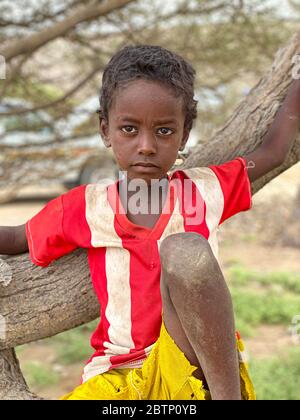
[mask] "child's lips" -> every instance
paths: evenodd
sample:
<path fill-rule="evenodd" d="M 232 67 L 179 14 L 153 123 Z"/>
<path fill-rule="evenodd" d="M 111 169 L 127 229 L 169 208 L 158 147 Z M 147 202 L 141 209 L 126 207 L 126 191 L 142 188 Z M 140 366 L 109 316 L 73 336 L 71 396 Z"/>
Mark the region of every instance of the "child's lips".
<path fill-rule="evenodd" d="M 156 169 L 159 167 L 153 164 L 155 163 L 149 163 L 141 162 L 137 162 L 139 163 L 135 163 L 133 166 L 137 168 L 145 171 L 146 170 Z"/>
<path fill-rule="evenodd" d="M 158 168 L 158 166 L 152 163 L 144 162 L 139 162 L 133 165 L 134 166 L 138 167 L 151 168 Z"/>

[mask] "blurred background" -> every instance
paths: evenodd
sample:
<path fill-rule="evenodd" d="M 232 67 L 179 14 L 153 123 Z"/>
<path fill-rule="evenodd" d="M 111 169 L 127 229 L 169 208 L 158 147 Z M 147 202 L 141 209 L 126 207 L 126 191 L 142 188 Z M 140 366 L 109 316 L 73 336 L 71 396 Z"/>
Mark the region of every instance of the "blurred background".
<path fill-rule="evenodd" d="M 79 0 L 0 0 L 0 49 L 8 57 L 6 67 L 0 62 L 0 225 L 16 225 L 24 223 L 35 214 L 51 199 L 77 185 L 95 182 L 102 177 L 113 177 L 117 169 L 110 151 L 104 148 L 98 134 L 97 111 L 102 72 L 112 54 L 125 45 L 140 43 L 156 44 L 174 50 L 192 63 L 197 71 L 196 96 L 199 101 L 197 123 L 191 134 L 188 149 L 200 142 L 207 143 L 217 129 L 223 125 L 243 98 L 271 66 L 275 54 L 300 27 L 300 0 L 235 0 L 231 1 L 209 0 L 121 1 Z M 300 314 L 300 163 L 271 182 L 253 197 L 253 211 L 237 216 L 223 225 L 220 231 L 220 260 L 233 297 L 238 328 L 247 344 L 249 362 L 259 399 L 300 399 L 300 335 L 295 334 L 295 317 Z M 84 362 L 92 355 L 88 340 L 97 322 L 91 323 L 49 339 L 19 347 L 17 352 L 25 377 L 33 391 L 46 398 L 57 398 L 78 385 Z"/>

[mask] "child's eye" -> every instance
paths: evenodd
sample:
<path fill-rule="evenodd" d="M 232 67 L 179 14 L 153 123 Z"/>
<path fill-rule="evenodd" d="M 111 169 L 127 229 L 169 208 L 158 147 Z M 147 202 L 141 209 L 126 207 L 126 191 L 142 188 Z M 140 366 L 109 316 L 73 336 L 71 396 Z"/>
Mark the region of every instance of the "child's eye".
<path fill-rule="evenodd" d="M 165 136 L 168 136 L 172 134 L 173 132 L 174 131 L 170 129 L 165 127 L 163 127 L 158 130 L 160 133 L 158 134 L 161 134 Z"/>
<path fill-rule="evenodd" d="M 132 126 L 124 126 L 123 128 L 122 126 L 122 131 L 126 133 L 127 134 L 132 134 L 136 132 L 137 132 L 136 128 Z"/>
<path fill-rule="evenodd" d="M 125 126 L 121 127 L 121 129 L 124 133 L 129 134 L 136 134 L 138 130 L 133 126 Z M 174 131 L 166 127 L 163 127 L 158 129 L 158 134 L 165 136 L 167 136 L 171 135 Z"/>

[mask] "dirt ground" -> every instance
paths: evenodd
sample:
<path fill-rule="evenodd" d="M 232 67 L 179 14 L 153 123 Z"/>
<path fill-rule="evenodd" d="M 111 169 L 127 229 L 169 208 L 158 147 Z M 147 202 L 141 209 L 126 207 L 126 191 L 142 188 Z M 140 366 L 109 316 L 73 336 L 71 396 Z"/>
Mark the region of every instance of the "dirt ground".
<path fill-rule="evenodd" d="M 244 263 L 247 267 L 262 271 L 289 271 L 300 272 L 300 249 L 295 247 L 283 246 L 280 240 L 281 234 L 288 219 L 297 190 L 300 186 L 300 163 L 272 182 L 256 195 L 253 200 L 253 207 L 251 212 L 235 216 L 232 221 L 226 222 L 220 231 L 220 263 L 224 270 L 234 260 Z M 65 191 L 62 186 L 52 187 L 51 191 L 34 187 L 25 189 L 16 201 L 0 205 L 0 225 L 15 225 L 22 224 L 35 214 L 44 206 L 46 202 Z M 263 326 L 258 329 L 255 337 L 246 341 L 248 352 L 257 359 L 279 353 L 281 348 L 286 345 L 294 346 L 288 328 L 272 326 Z M 77 363 L 67 366 L 55 365 L 54 370 L 63 374 L 59 385 L 55 385 L 55 389 L 44 389 L 42 395 L 47 398 L 55 398 L 67 392 L 79 383 L 83 364 Z M 40 342 L 30 344 L 20 355 L 21 365 L 29 361 L 35 360 L 39 361 L 46 360 L 51 362 L 55 360 L 55 352 L 44 344 Z M 300 232 L 295 228 L 294 234 L 300 236 Z"/>

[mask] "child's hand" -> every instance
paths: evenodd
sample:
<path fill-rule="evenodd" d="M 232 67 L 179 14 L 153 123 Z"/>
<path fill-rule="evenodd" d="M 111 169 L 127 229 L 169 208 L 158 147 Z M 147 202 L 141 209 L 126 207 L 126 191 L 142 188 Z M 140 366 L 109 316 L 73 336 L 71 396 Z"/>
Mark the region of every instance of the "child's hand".
<path fill-rule="evenodd" d="M 7 255 L 14 255 L 23 253 L 28 251 L 28 246 L 25 227 L 25 224 L 18 226 L 12 227 L 0 226 L 0 254 Z"/>

